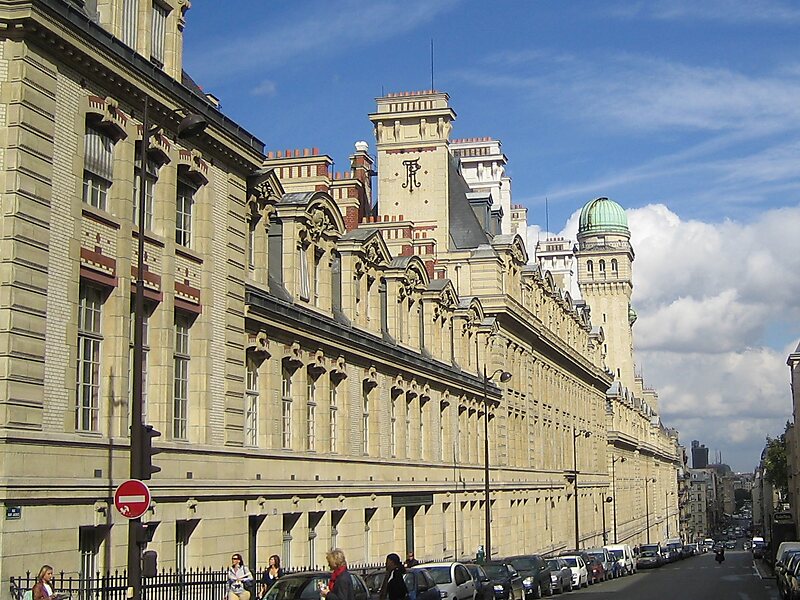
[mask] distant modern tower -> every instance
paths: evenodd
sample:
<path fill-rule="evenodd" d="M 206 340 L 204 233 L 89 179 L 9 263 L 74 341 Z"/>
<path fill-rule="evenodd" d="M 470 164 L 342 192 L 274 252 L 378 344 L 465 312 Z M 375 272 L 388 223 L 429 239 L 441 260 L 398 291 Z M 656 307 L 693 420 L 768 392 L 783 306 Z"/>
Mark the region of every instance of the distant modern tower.
<path fill-rule="evenodd" d="M 709 449 L 697 440 L 693 440 L 691 443 L 692 468 L 697 469 L 707 467 L 709 463 L 708 459 L 709 453 Z"/>
<path fill-rule="evenodd" d="M 631 306 L 632 284 L 632 263 L 635 255 L 630 243 L 630 233 L 625 212 L 619 204 L 602 196 L 591 201 L 583 207 L 579 219 L 577 259 L 578 263 L 578 284 L 583 298 L 590 307 L 592 324 L 603 327 L 606 342 L 606 363 L 613 371 L 616 379 L 620 381 L 629 389 L 636 389 L 636 376 L 634 371 L 632 326 L 636 319 L 636 315 Z"/>

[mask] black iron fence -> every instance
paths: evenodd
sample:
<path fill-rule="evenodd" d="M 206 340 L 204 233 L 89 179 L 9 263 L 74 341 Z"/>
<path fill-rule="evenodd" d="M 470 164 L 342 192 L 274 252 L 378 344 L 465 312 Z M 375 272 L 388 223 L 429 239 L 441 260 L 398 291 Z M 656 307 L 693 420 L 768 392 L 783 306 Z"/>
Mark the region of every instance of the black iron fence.
<path fill-rule="evenodd" d="M 162 571 L 154 577 L 143 579 L 141 600 L 227 600 L 227 569 L 199 568 L 175 571 L 171 569 Z M 127 576 L 126 571 L 97 573 L 92 577 L 83 577 L 61 573 L 54 575 L 51 585 L 54 591 L 68 595 L 71 600 L 126 600 Z M 12 600 L 23 600 L 26 591 L 31 590 L 36 581 L 36 575 L 28 571 L 24 576 L 10 578 L 11 596 Z M 383 568 L 383 564 L 359 564 L 350 566 L 350 570 L 361 574 L 371 570 Z M 254 571 L 257 593 L 264 570 Z M 297 568 L 286 569 L 287 574 L 310 569 L 310 566 Z"/>

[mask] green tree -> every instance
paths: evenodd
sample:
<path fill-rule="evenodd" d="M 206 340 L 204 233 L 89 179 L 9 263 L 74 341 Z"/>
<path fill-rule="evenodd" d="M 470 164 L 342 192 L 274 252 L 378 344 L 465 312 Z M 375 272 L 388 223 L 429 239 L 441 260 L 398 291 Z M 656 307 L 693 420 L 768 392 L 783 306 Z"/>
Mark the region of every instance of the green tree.
<path fill-rule="evenodd" d="M 764 462 L 765 468 L 765 477 L 779 492 L 784 499 L 788 494 L 788 471 L 786 447 L 785 434 L 781 434 L 778 438 L 773 438 L 767 437 L 767 448 L 766 457 Z"/>

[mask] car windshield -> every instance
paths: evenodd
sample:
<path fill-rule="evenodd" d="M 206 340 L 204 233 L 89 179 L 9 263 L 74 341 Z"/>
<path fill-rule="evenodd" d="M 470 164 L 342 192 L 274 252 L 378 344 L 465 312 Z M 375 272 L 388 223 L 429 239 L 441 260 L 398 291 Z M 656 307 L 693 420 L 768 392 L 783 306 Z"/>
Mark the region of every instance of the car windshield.
<path fill-rule="evenodd" d="M 641 557 L 653 557 L 657 556 L 657 553 L 654 551 L 649 551 L 649 550 L 641 553 Z"/>
<path fill-rule="evenodd" d="M 328 576 L 319 575 L 321 576 L 303 577 L 284 577 L 280 579 L 273 585 L 265 596 L 265 600 L 294 600 L 297 598 L 312 598 L 317 599 L 319 596 L 319 584 L 328 582 Z"/>
<path fill-rule="evenodd" d="M 437 584 L 444 584 L 451 583 L 452 580 L 451 577 L 450 567 L 446 566 L 434 567 L 428 566 L 430 567 L 426 567 L 433 580 Z"/>
<path fill-rule="evenodd" d="M 613 557 L 617 559 L 621 559 L 624 558 L 624 554 L 622 550 L 610 550 L 609 552 L 611 553 Z"/>
<path fill-rule="evenodd" d="M 536 565 L 534 559 L 522 558 L 516 558 L 509 561 L 516 571 L 530 571 L 535 569 Z"/>
<path fill-rule="evenodd" d="M 508 573 L 506 567 L 503 565 L 494 565 L 488 564 L 484 565 L 484 569 L 487 575 L 490 579 L 499 579 L 508 578 Z"/>
<path fill-rule="evenodd" d="M 577 559 L 574 557 L 564 557 L 563 560 L 571 567 L 577 567 Z"/>
<path fill-rule="evenodd" d="M 562 568 L 557 560 L 548 560 L 547 562 L 550 568 L 554 570 L 559 570 Z"/>

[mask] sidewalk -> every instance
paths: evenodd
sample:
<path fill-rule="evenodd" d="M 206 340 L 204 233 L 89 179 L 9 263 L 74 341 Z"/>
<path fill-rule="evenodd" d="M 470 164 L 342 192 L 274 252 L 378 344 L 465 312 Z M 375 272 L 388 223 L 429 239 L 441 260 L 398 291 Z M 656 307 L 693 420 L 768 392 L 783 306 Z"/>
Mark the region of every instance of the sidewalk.
<path fill-rule="evenodd" d="M 766 561 L 759 559 L 754 559 L 754 565 L 762 579 L 775 579 L 774 573 Z"/>

